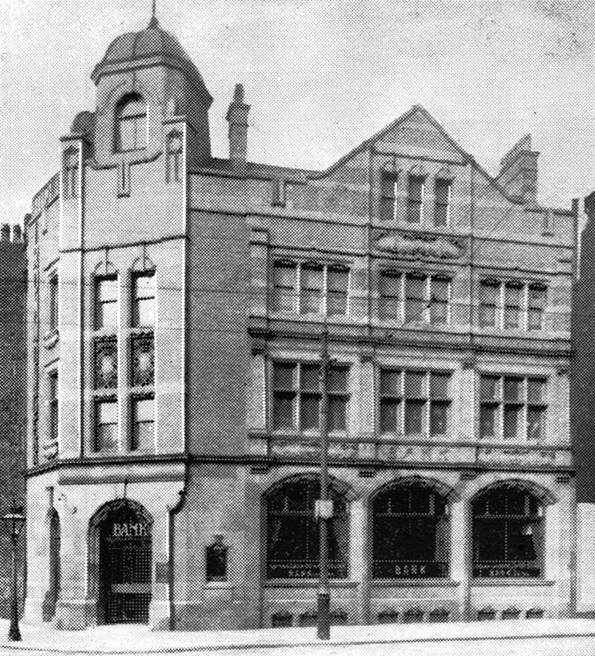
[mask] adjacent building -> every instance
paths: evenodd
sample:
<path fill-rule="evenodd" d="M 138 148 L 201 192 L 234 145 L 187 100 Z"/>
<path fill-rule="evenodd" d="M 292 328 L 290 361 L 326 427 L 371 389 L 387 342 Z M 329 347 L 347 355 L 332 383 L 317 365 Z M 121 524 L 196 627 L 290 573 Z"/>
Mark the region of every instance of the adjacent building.
<path fill-rule="evenodd" d="M 3 224 L 0 228 L 0 439 L 0 515 L 6 514 L 13 505 L 23 506 L 25 497 L 25 477 L 26 385 L 26 338 L 25 315 L 26 267 L 25 246 L 20 225 Z M 8 618 L 10 589 L 11 543 L 7 530 L 0 525 L 0 615 Z M 20 537 L 18 557 L 20 580 L 22 580 L 24 559 L 24 537 Z"/>
<path fill-rule="evenodd" d="M 60 169 L 35 197 L 26 228 L 30 285 L 28 299 L 28 515 L 44 518 L 29 524 L 26 618 L 68 628 L 138 620 L 159 628 L 240 628 L 310 624 L 315 621 L 318 556 L 314 503 L 317 497 L 322 381 L 326 381 L 334 517 L 330 537 L 332 613 L 337 624 L 569 616 L 575 605 L 575 488 L 569 426 L 570 304 L 575 262 L 577 209 L 543 208 L 537 201 L 537 154 L 524 136 L 503 159 L 498 177 L 492 177 L 418 105 L 321 172 L 250 162 L 247 151 L 249 106 L 238 84 L 228 110 L 229 158 L 212 155 L 209 136 L 210 95 L 201 75 L 176 38 L 152 20 L 147 29 L 116 37 L 91 75 L 98 89 L 95 109 L 78 114 L 59 145 Z M 328 335 L 329 369 L 320 375 L 324 335 Z"/>

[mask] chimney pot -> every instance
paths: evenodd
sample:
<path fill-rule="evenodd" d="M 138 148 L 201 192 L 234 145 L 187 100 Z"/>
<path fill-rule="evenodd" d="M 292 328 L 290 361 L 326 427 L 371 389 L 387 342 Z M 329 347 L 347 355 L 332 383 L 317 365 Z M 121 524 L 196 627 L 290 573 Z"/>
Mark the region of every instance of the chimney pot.
<path fill-rule="evenodd" d="M 2 224 L 2 225 L 0 229 L 0 241 L 10 241 L 10 225 L 7 223 Z"/>

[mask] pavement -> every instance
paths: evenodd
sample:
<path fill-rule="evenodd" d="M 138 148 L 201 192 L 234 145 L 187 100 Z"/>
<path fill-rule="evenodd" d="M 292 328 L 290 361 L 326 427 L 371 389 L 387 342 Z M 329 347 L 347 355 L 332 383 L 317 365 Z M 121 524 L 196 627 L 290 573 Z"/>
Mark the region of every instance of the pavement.
<path fill-rule="evenodd" d="M 0 619 L 0 655 L 21 655 L 64 654 L 73 656 L 111 654 L 199 654 L 209 651 L 229 652 L 246 651 L 271 655 L 287 651 L 308 654 L 318 649 L 324 654 L 375 653 L 369 646 L 396 645 L 400 654 L 414 653 L 463 654 L 471 646 L 470 653 L 487 654 L 485 646 L 498 647 L 497 653 L 541 654 L 545 652 L 531 650 L 548 641 L 558 641 L 561 650 L 548 652 L 576 656 L 580 653 L 595 655 L 595 619 L 527 619 L 483 622 L 452 622 L 440 624 L 402 624 L 363 626 L 332 626 L 330 641 L 317 641 L 315 627 L 262 629 L 245 631 L 152 631 L 145 625 L 113 625 L 94 627 L 81 631 L 58 631 L 49 625 L 37 626 L 21 624 L 22 642 L 8 642 L 5 637 L 8 632 L 8 622 Z M 424 645 L 431 645 L 434 650 L 430 652 L 418 649 Z M 506 651 L 507 642 L 515 646 L 514 650 Z M 386 648 L 378 653 L 389 653 Z M 360 649 L 344 649 L 349 646 Z"/>

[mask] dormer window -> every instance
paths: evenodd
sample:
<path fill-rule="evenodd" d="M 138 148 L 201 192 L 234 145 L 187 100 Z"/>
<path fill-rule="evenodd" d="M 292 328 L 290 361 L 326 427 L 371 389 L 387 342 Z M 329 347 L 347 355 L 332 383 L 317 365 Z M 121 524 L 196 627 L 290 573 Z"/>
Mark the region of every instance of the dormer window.
<path fill-rule="evenodd" d="M 145 101 L 140 95 L 132 94 L 124 97 L 117 107 L 116 112 L 116 127 L 115 144 L 117 152 L 125 152 L 139 150 L 146 148 L 147 142 L 147 110 Z"/>

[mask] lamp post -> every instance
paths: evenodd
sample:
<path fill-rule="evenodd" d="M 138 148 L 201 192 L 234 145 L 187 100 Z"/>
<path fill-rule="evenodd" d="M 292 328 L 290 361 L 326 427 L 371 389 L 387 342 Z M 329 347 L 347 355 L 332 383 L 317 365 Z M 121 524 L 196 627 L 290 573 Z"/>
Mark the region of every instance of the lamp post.
<path fill-rule="evenodd" d="M 321 368 L 320 370 L 321 390 L 320 433 L 320 497 L 316 504 L 315 510 L 319 525 L 319 581 L 317 601 L 317 635 L 320 640 L 330 640 L 330 596 L 329 575 L 328 524 L 332 518 L 333 510 L 333 501 L 329 499 L 328 470 L 328 451 L 329 447 L 328 428 L 328 372 L 330 364 L 328 352 L 328 330 L 325 322 L 322 337 Z"/>
<path fill-rule="evenodd" d="M 24 525 L 26 519 L 23 513 L 23 507 L 18 507 L 13 504 L 9 512 L 0 518 L 9 532 L 11 540 L 11 554 L 12 568 L 11 597 L 10 601 L 11 607 L 11 611 L 10 626 L 8 636 L 8 641 L 21 641 L 21 636 L 18 624 L 18 597 L 17 574 L 17 553 L 16 551 L 19 535 Z"/>

